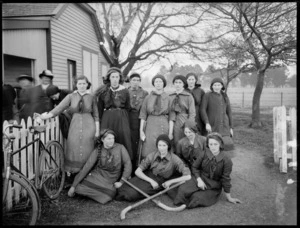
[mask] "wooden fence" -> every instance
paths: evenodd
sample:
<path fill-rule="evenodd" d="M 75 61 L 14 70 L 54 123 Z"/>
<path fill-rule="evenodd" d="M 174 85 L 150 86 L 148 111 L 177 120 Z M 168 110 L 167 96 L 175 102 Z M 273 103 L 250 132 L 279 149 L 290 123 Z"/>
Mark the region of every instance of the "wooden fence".
<path fill-rule="evenodd" d="M 297 167 L 297 139 L 296 132 L 297 126 L 296 108 L 292 107 L 287 110 L 285 106 L 281 106 L 279 107 L 273 107 L 273 127 L 274 133 L 273 137 L 274 147 L 274 159 L 275 163 L 279 164 L 280 172 L 287 173 L 288 169 L 288 164 L 293 167 L 295 171 Z M 288 159 L 293 160 L 288 163 Z"/>
<path fill-rule="evenodd" d="M 13 164 L 27 177 L 31 180 L 33 179 L 35 174 L 34 171 L 38 161 L 39 156 L 38 151 L 38 143 L 34 143 L 21 151 L 21 152 L 14 155 L 12 159 Z M 15 137 L 12 147 L 13 151 L 18 149 L 22 147 L 31 142 L 39 136 L 35 135 L 29 131 L 29 127 L 33 125 L 38 125 L 34 123 L 30 116 L 27 120 L 26 124 L 23 118 L 19 124 L 22 125 L 22 129 L 13 128 L 11 132 Z M 59 120 L 57 115 L 57 117 L 45 120 L 40 125 L 46 125 L 46 131 L 41 134 L 41 140 L 45 145 L 49 140 L 54 140 L 59 141 L 65 149 L 65 143 L 59 127 Z M 3 126 L 3 130 L 8 123 L 7 121 L 4 121 Z M 4 159 L 6 159 L 6 155 L 4 152 Z M 16 120 L 13 124 L 18 124 Z"/>

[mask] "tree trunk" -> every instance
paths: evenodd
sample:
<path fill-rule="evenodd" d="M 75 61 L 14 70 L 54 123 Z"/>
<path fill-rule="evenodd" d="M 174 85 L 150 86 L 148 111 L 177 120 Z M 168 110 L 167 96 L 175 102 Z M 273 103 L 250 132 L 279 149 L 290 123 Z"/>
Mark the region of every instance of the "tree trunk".
<path fill-rule="evenodd" d="M 258 72 L 257 81 L 253 97 L 252 104 L 252 120 L 250 124 L 250 127 L 254 128 L 256 127 L 260 127 L 262 126 L 262 122 L 260 120 L 260 100 L 264 84 L 264 81 L 265 71 L 263 71 L 259 70 Z"/>

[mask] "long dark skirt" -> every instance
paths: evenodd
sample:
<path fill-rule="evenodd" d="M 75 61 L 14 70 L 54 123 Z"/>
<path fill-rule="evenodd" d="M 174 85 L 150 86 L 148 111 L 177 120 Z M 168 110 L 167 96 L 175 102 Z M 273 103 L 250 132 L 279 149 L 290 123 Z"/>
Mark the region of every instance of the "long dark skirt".
<path fill-rule="evenodd" d="M 132 111 L 130 112 L 129 113 L 129 120 L 131 132 L 131 140 L 133 156 L 133 161 L 136 161 L 138 157 L 137 152 L 138 154 L 138 148 L 140 136 L 139 131 L 140 125 L 139 112 L 137 111 Z M 134 162 L 133 164 L 134 166 L 136 162 Z"/>
<path fill-rule="evenodd" d="M 174 199 L 174 204 L 177 205 L 186 204 L 187 208 L 204 207 L 210 206 L 216 203 L 222 191 L 222 188 L 216 188 L 210 189 L 202 190 L 198 188 L 197 184 L 197 180 L 193 177 L 191 177 L 193 178 L 186 182 L 178 188 L 177 194 L 175 198 Z"/>
<path fill-rule="evenodd" d="M 129 119 L 127 110 L 123 109 L 109 109 L 111 110 L 106 110 L 104 111 L 100 125 L 100 130 L 102 130 L 108 128 L 112 130 L 116 133 L 116 137 L 115 141 L 125 146 L 131 159 L 131 161 L 133 157 L 131 139 L 131 133 L 129 123 Z"/>
<path fill-rule="evenodd" d="M 141 190 L 149 195 L 153 195 L 159 192 L 164 188 L 160 185 L 166 181 L 164 178 L 156 176 L 150 171 L 146 171 L 145 174 L 149 177 L 154 180 L 159 184 L 159 188 L 155 189 L 153 189 L 151 184 L 147 181 L 143 180 L 136 176 L 129 180 L 130 184 L 131 183 Z M 143 195 L 127 184 L 125 182 L 117 191 L 116 200 L 117 200 L 135 201 L 146 198 Z"/>

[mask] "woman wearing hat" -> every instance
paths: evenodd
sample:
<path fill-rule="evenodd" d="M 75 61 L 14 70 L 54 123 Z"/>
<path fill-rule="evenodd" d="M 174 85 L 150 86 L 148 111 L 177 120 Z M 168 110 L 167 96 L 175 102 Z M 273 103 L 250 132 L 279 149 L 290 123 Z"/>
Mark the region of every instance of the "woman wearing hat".
<path fill-rule="evenodd" d="M 220 133 L 223 137 L 228 135 L 228 138 L 233 136 L 232 119 L 232 115 L 230 103 L 229 99 L 225 92 L 224 81 L 220 78 L 214 78 L 211 82 L 210 89 L 211 91 L 205 94 L 202 101 L 200 110 L 202 119 L 204 122 L 208 133 L 212 132 L 216 132 Z M 226 145 L 227 148 L 227 142 Z"/>
<path fill-rule="evenodd" d="M 174 200 L 174 204 L 177 205 L 186 204 L 186 208 L 204 207 L 213 205 L 218 201 L 223 189 L 225 193 L 227 200 L 232 203 L 242 203 L 239 199 L 231 197 L 230 191 L 231 187 L 231 180 L 230 176 L 233 164 L 230 158 L 223 151 L 223 140 L 220 134 L 215 132 L 208 135 L 206 141 L 207 147 L 205 151 L 201 151 L 200 155 L 192 165 L 192 179 L 179 186 L 177 194 Z"/>
<path fill-rule="evenodd" d="M 201 84 L 197 84 L 198 80 L 198 78 L 196 74 L 191 72 L 186 75 L 187 86 L 186 89 L 189 92 L 193 95 L 195 103 L 196 116 L 195 118 L 197 125 L 198 130 L 201 135 L 205 135 L 205 127 L 200 115 L 200 107 L 205 91 L 201 88 Z"/>
<path fill-rule="evenodd" d="M 173 138 L 173 122 L 169 118 L 169 113 L 170 99 L 168 95 L 164 90 L 167 84 L 165 77 L 162 75 L 157 75 L 152 78 L 152 85 L 154 86 L 154 90 L 144 99 L 140 112 L 139 119 L 140 117 L 140 138 L 143 142 L 141 154 L 142 159 L 146 157 L 151 152 L 155 151 L 156 147 L 155 143 L 158 136 L 162 134 L 168 134 L 170 138 Z"/>
<path fill-rule="evenodd" d="M 184 131 L 185 137 L 181 139 L 177 142 L 175 153 L 182 159 L 190 169 L 193 163 L 197 158 L 200 152 L 204 151 L 206 147 L 206 137 L 202 136 L 198 134 L 198 129 L 196 125 L 196 122 L 191 120 L 187 120 L 184 124 Z"/>
<path fill-rule="evenodd" d="M 162 134 L 157 137 L 156 144 L 156 150 L 149 154 L 147 156 L 141 163 L 135 172 L 135 176 L 128 181 L 149 195 L 152 195 L 160 191 L 164 188 L 168 188 L 171 185 L 178 182 L 185 181 L 189 180 L 191 178 L 190 171 L 184 164 L 182 160 L 178 156 L 171 152 L 171 141 L 167 134 Z M 126 184 L 121 186 L 118 190 L 116 200 L 121 200 L 134 201 L 145 198 L 144 196 L 130 186 Z M 182 174 L 182 176 L 174 178 L 174 175 L 176 171 Z"/>
<path fill-rule="evenodd" d="M 132 161 L 133 157 L 131 139 L 131 135 L 129 123 L 130 98 L 128 89 L 123 85 L 124 79 L 122 73 L 120 69 L 116 67 L 111 67 L 108 71 L 103 81 L 104 85 L 100 86 L 95 92 L 95 98 L 97 101 L 97 105 L 99 113 L 100 125 L 101 130 L 108 128 L 112 130 L 116 133 L 115 141 L 120 144 L 124 145 L 128 152 Z"/>
<path fill-rule="evenodd" d="M 121 177 L 127 180 L 130 177 L 132 168 L 130 158 L 126 149 L 123 145 L 115 142 L 115 132 L 109 129 L 104 129 L 97 140 L 96 145 L 85 164 L 80 171 L 75 177 L 71 187 L 68 192 L 68 196 L 73 197 L 75 193 L 86 196 L 102 204 L 104 204 L 112 200 L 116 193 L 116 189 L 122 185 Z"/>
<path fill-rule="evenodd" d="M 70 126 L 68 132 L 67 145 L 67 149 L 65 152 L 65 160 L 64 164 L 66 172 L 71 173 L 75 173 L 79 172 L 87 160 L 90 154 L 94 148 L 94 139 L 99 136 L 99 121 L 98 112 L 95 99 L 92 95 L 87 92 L 91 85 L 87 77 L 82 75 L 77 77 L 75 81 L 76 86 L 76 90 L 72 93 L 67 95 L 55 108 L 48 113 L 44 113 L 39 117 L 42 119 L 48 119 L 54 117 L 58 115 L 67 109 L 72 116 Z"/>
<path fill-rule="evenodd" d="M 184 89 L 187 85 L 186 78 L 182 75 L 176 75 L 173 80 L 173 84 L 175 88 L 175 92 L 171 93 L 170 96 L 171 101 L 170 112 L 170 120 L 174 121 L 174 129 L 173 133 L 174 137 L 174 141 L 175 143 L 185 136 L 183 130 L 183 126 L 186 120 L 191 119 L 189 120 L 195 121 L 196 112 L 195 111 L 195 104 L 193 96 L 188 92 Z"/>

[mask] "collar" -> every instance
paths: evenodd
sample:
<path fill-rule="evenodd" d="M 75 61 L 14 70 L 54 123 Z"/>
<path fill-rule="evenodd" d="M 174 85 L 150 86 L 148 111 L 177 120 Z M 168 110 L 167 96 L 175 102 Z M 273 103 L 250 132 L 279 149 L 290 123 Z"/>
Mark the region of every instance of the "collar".
<path fill-rule="evenodd" d="M 138 91 L 142 89 L 139 85 L 137 89 L 134 89 L 130 86 L 127 88 L 132 91 Z"/>
<path fill-rule="evenodd" d="M 171 155 L 169 151 L 167 154 L 163 159 L 167 159 L 165 160 L 170 161 L 171 157 Z M 160 155 L 160 151 L 159 153 L 158 149 L 154 156 L 154 160 L 156 160 L 158 157 L 161 158 Z"/>
<path fill-rule="evenodd" d="M 216 162 L 218 162 L 222 160 L 224 160 L 222 159 L 226 156 L 225 155 L 223 151 L 219 151 L 221 152 L 216 156 Z M 206 153 L 210 161 L 211 159 L 212 161 L 212 159 L 214 156 L 208 147 L 207 149 L 206 147 Z"/>
<path fill-rule="evenodd" d="M 168 96 L 166 93 L 167 92 L 163 92 L 160 94 L 162 98 L 164 98 Z M 153 95 L 157 96 L 158 95 L 155 91 L 151 91 L 151 95 Z"/>
<path fill-rule="evenodd" d="M 119 91 L 125 89 L 125 86 L 121 85 L 119 85 L 119 87 L 115 90 L 110 86 L 110 88 L 109 86 L 110 90 L 114 91 L 115 93 L 115 91 Z"/>
<path fill-rule="evenodd" d="M 72 93 L 77 93 L 81 96 L 83 96 L 87 94 L 89 94 L 87 90 L 86 89 L 85 93 L 81 94 L 77 91 L 79 90 L 76 90 Z"/>
<path fill-rule="evenodd" d="M 179 95 L 189 96 L 190 94 L 188 91 L 184 90 L 178 94 Z M 170 96 L 173 95 L 177 95 L 177 94 L 178 93 L 174 92 L 170 94 Z"/>

